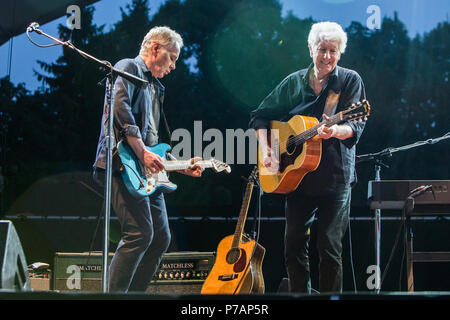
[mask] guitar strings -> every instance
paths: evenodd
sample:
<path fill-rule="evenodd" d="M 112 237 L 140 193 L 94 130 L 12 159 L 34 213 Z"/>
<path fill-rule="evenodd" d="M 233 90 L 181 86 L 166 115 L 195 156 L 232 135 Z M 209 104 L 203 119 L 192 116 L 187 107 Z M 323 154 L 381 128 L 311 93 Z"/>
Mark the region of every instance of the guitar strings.
<path fill-rule="evenodd" d="M 329 121 L 323 121 L 312 127 L 306 131 L 303 132 L 295 136 L 293 136 L 289 137 L 287 143 L 287 147 L 298 146 L 296 145 L 302 144 L 309 139 L 315 136 L 319 127 L 324 124 L 327 125 L 333 125 L 339 122 L 340 118 L 339 117 L 340 113 L 337 114 L 332 116 Z M 354 120 L 359 119 L 365 114 L 361 112 L 356 114 L 355 115 L 353 119 Z"/>
<path fill-rule="evenodd" d="M 333 121 L 328 121 L 330 122 L 323 121 L 307 130 L 295 136 L 292 136 L 288 138 L 287 146 L 289 147 L 296 146 L 303 143 L 317 134 L 317 131 L 320 126 L 324 124 L 335 124 L 332 122 L 336 119 L 331 118 L 330 120 L 333 119 Z"/>

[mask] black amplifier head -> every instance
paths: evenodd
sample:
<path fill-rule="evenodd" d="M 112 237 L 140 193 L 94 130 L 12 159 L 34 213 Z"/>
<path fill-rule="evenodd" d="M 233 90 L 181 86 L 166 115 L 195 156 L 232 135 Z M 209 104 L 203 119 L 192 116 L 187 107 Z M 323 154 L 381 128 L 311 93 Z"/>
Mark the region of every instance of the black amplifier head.
<path fill-rule="evenodd" d="M 200 281 L 204 281 L 207 277 L 215 262 L 215 252 L 174 252 L 172 253 L 166 253 L 163 257 L 159 267 L 153 278 L 152 282 L 165 282 L 163 283 L 186 281 L 191 282 Z"/>

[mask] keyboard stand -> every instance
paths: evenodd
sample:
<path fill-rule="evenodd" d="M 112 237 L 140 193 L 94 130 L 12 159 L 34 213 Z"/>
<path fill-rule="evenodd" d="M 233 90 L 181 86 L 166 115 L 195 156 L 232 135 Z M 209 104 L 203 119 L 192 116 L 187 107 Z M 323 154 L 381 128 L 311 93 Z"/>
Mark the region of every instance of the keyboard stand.
<path fill-rule="evenodd" d="M 404 235 L 407 247 L 406 268 L 407 266 L 407 280 L 408 292 L 414 292 L 413 262 L 450 262 L 450 252 L 445 252 L 441 251 L 437 252 L 432 252 L 428 251 L 424 252 L 415 252 L 413 248 L 413 229 L 411 225 L 410 217 L 412 212 L 414 208 L 414 198 L 408 198 L 407 201 L 409 202 L 406 207 L 407 209 L 406 213 L 405 222 Z"/>

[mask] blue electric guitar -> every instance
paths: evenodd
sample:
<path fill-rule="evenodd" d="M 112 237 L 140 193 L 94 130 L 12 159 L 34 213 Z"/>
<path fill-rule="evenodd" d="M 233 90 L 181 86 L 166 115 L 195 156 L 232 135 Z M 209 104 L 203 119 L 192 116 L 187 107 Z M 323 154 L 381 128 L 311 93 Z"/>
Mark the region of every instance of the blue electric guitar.
<path fill-rule="evenodd" d="M 156 174 L 152 174 L 149 169 L 142 165 L 131 148 L 127 143 L 120 141 L 117 146 L 118 154 L 122 163 L 121 170 L 122 177 L 127 188 L 132 195 L 137 198 L 150 195 L 159 190 L 165 192 L 170 192 L 176 190 L 177 186 L 168 179 L 167 172 L 187 169 L 195 166 L 188 160 L 167 160 L 167 154 L 170 149 L 169 145 L 164 143 L 158 144 L 152 147 L 145 147 L 150 151 L 159 155 L 164 160 L 165 170 L 161 171 Z M 195 164 L 205 168 L 211 168 L 216 172 L 224 171 L 229 174 L 232 170 L 227 164 L 214 159 L 197 161 Z"/>

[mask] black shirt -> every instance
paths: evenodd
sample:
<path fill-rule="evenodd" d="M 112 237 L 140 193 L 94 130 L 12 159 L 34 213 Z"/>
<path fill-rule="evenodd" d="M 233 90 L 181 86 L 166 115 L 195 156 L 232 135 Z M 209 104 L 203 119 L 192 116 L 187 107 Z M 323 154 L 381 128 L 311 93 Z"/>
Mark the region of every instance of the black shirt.
<path fill-rule="evenodd" d="M 337 66 L 330 75 L 320 94 L 316 96 L 309 84 L 309 72 L 313 67 L 312 63 L 308 68 L 300 70 L 289 75 L 264 99 L 257 109 L 251 112 L 250 127 L 256 129 L 269 127 L 270 120 L 288 121 L 293 115 L 300 115 L 314 117 L 321 121 L 326 106 L 330 96 L 337 97 L 337 104 L 326 113 L 330 115 L 340 112 L 351 105 L 366 98 L 364 86 L 362 79 L 355 71 Z M 343 140 L 332 138 L 322 141 L 322 155 L 320 163 L 316 170 L 307 174 L 299 186 L 298 191 L 311 195 L 322 195 L 332 193 L 338 186 L 353 185 L 357 180 L 355 170 L 355 147 L 364 129 L 365 122 L 345 122 L 354 132 L 353 137 Z"/>

